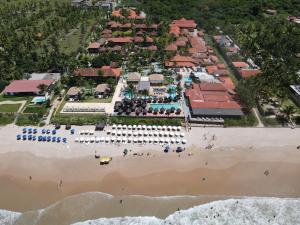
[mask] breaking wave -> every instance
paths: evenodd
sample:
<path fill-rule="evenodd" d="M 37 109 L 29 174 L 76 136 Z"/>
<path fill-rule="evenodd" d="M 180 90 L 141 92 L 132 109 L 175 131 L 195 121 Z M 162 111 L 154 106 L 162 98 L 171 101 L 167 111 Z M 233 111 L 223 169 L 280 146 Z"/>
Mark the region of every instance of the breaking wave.
<path fill-rule="evenodd" d="M 260 198 L 255 197 L 215 201 L 210 203 L 204 204 L 195 203 L 196 196 L 152 197 L 142 196 L 122 196 L 123 201 L 123 206 L 119 204 L 120 196 L 113 196 L 102 193 L 84 193 L 82 194 L 68 197 L 42 210 L 37 210 L 21 213 L 4 210 L 0 210 L 0 225 L 46 225 L 50 224 L 61 225 L 151 225 L 265 225 L 269 224 L 274 225 L 300 225 L 300 199 Z M 177 204 L 184 201 L 191 201 L 185 210 L 176 210 Z M 172 206 L 167 212 L 166 216 L 154 217 L 159 215 L 158 211 L 165 207 L 169 207 Z M 129 206 L 130 210 L 126 212 L 121 207 Z M 156 211 L 150 211 L 148 206 L 151 202 L 151 209 L 156 208 Z M 145 207 L 143 211 L 134 211 L 141 207 Z M 196 206 L 191 208 L 194 204 L 199 206 Z"/>

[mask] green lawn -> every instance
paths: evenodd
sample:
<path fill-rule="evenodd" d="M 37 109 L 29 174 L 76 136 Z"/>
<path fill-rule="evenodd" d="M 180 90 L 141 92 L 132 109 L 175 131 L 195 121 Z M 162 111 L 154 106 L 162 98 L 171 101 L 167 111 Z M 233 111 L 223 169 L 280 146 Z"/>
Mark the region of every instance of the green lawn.
<path fill-rule="evenodd" d="M 0 95 L 0 102 L 7 101 L 31 101 L 33 97 L 29 96 L 12 96 Z"/>
<path fill-rule="evenodd" d="M 96 98 L 93 96 L 88 96 L 90 97 L 86 97 L 83 101 L 82 99 L 81 102 L 85 102 L 96 103 L 110 103 L 112 100 L 112 96 L 108 97 L 109 98 L 104 98 L 102 99 Z"/>
<path fill-rule="evenodd" d="M 16 117 L 12 114 L 0 114 L 0 124 L 1 126 L 13 123 L 13 122 L 15 118 Z"/>
<path fill-rule="evenodd" d="M 4 104 L 0 105 L 0 112 L 3 112 L 7 113 L 12 112 L 10 113 L 16 112 L 18 111 L 22 104 L 18 104 L 20 103 L 16 104 Z"/>
<path fill-rule="evenodd" d="M 47 111 L 47 108 L 43 105 L 34 105 L 32 106 L 28 105 L 23 112 L 24 113 L 35 113 L 44 115 Z"/>
<path fill-rule="evenodd" d="M 94 125 L 99 122 L 105 121 L 106 119 L 107 118 L 103 115 L 87 114 L 77 114 L 73 113 L 75 114 L 58 114 L 51 119 L 51 123 L 53 124 L 60 123 L 58 124 L 63 124 L 80 125 L 78 126 L 85 125 Z"/>

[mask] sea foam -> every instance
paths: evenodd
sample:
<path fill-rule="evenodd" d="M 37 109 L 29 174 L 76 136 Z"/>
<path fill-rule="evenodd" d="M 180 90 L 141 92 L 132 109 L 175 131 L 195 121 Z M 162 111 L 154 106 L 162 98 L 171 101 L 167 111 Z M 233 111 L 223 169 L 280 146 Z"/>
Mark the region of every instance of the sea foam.
<path fill-rule="evenodd" d="M 14 222 L 18 219 L 21 214 L 22 213 L 15 212 L 4 210 L 0 210 L 0 225 L 10 225 L 14 224 Z"/>
<path fill-rule="evenodd" d="M 292 199 L 264 198 L 249 198 L 247 199 L 232 199 L 221 201 L 216 201 L 211 203 L 198 206 L 189 209 L 176 212 L 163 220 L 153 217 L 136 217 L 102 218 L 95 220 L 90 220 L 73 224 L 74 225 L 141 225 L 139 224 L 148 225 L 228 225 L 264 225 L 268 224 L 277 225 L 300 225 L 300 200 Z"/>

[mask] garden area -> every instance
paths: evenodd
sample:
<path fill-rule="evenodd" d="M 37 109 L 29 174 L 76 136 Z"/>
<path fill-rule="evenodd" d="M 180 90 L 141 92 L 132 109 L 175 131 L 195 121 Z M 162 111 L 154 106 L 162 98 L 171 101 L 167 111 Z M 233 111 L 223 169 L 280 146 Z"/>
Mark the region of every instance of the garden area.
<path fill-rule="evenodd" d="M 0 112 L 5 113 L 14 113 L 18 112 L 18 111 L 22 104 L 20 103 L 16 103 L 18 104 L 1 104 L 0 107 Z"/>
<path fill-rule="evenodd" d="M 184 121 L 183 119 L 179 118 L 143 118 L 131 117 L 119 116 L 117 117 L 110 117 L 110 124 L 115 124 L 134 125 L 142 124 L 147 125 L 156 125 L 160 126 L 164 125 L 177 126 L 181 126 Z"/>
<path fill-rule="evenodd" d="M 7 114 L 9 113 L 0 113 L 0 125 L 2 126 L 13 123 L 14 119 L 15 119 L 15 115 L 12 113 Z"/>
<path fill-rule="evenodd" d="M 51 123 L 54 124 L 61 124 L 80 125 L 78 126 L 85 125 L 94 125 L 97 123 L 106 121 L 106 117 L 102 115 L 84 114 L 69 114 L 65 115 L 61 114 L 58 114 L 51 119 Z"/>

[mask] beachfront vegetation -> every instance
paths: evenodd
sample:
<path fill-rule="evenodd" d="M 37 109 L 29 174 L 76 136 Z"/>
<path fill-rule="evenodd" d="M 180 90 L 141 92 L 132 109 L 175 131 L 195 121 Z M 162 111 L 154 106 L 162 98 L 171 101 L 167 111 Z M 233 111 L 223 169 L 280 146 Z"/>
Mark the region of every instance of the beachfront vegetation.
<path fill-rule="evenodd" d="M 94 125 L 100 122 L 106 121 L 106 117 L 104 115 L 86 114 L 58 114 L 51 119 L 51 123 L 54 124 L 61 124 L 80 125 L 78 126 L 85 125 Z"/>
<path fill-rule="evenodd" d="M 0 105 L 0 112 L 9 113 L 11 113 L 18 112 L 18 111 L 22 104 L 4 104 Z"/>
<path fill-rule="evenodd" d="M 253 113 L 250 113 L 240 118 L 226 118 L 224 123 L 224 127 L 252 127 L 257 125 L 257 121 L 256 118 Z"/>
<path fill-rule="evenodd" d="M 24 115 L 26 114 L 22 114 L 18 116 L 16 123 L 16 125 L 21 126 L 30 126 L 28 125 L 36 126 L 40 123 L 41 119 L 40 115 L 36 114 L 32 114 Z"/>
<path fill-rule="evenodd" d="M 183 124 L 184 120 L 181 118 L 151 118 L 127 117 L 120 117 L 122 116 L 116 117 L 110 117 L 110 123 L 112 124 L 116 124 L 135 125 L 141 124 L 150 125 L 167 125 L 180 126 Z"/>
<path fill-rule="evenodd" d="M 2 126 L 13 123 L 14 119 L 15 119 L 15 115 L 11 113 L 7 113 L 3 114 L 5 113 L 0 113 L 0 125 Z"/>

